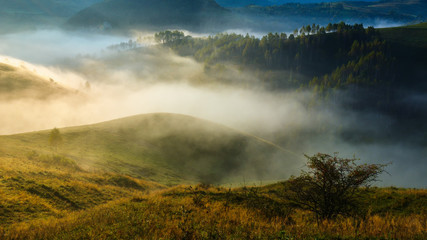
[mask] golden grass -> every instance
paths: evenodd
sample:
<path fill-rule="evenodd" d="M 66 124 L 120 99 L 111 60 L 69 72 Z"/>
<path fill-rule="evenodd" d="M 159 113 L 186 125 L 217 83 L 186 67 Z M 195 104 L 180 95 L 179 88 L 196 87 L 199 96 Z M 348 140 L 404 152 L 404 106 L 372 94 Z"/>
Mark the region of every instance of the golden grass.
<path fill-rule="evenodd" d="M 256 208 L 242 202 L 231 200 L 242 192 L 220 188 L 203 189 L 185 186 L 179 186 L 170 189 L 120 200 L 96 207 L 90 210 L 75 212 L 61 219 L 50 218 L 14 224 L 6 228 L 0 229 L 0 233 L 6 239 L 427 239 L 427 214 L 413 214 L 402 216 L 387 214 L 383 216 L 368 214 L 363 218 L 358 219 L 345 217 L 338 218 L 334 220 L 326 220 L 318 224 L 312 214 L 308 212 L 297 210 L 286 216 L 266 217 L 262 208 Z"/>
<path fill-rule="evenodd" d="M 361 217 L 339 217 L 333 220 L 326 220 L 318 223 L 312 213 L 293 208 L 283 200 L 284 185 L 279 183 L 261 187 L 228 188 L 204 186 L 177 186 L 167 189 L 159 184 L 113 173 L 85 171 L 73 164 L 56 164 L 49 159 L 40 162 L 40 158 L 15 157 L 4 154 L 0 158 L 0 239 L 427 239 L 427 213 L 426 209 L 427 189 L 374 188 L 368 196 L 371 211 Z"/>
<path fill-rule="evenodd" d="M 97 173 L 84 171 L 72 165 L 55 164 L 53 161 L 49 164 L 45 164 L 37 160 L 15 157 L 0 157 L 0 226 L 5 227 L 11 224 L 49 217 L 60 218 L 76 211 L 88 209 L 93 207 L 119 198 L 130 197 L 152 190 L 163 187 L 159 184 L 112 173 L 98 172 Z"/>

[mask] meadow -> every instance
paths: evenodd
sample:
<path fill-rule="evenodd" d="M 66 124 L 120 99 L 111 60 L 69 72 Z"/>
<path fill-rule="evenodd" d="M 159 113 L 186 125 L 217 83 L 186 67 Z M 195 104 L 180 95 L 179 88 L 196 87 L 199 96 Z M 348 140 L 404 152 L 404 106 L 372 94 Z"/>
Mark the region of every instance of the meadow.
<path fill-rule="evenodd" d="M 426 239 L 427 218 L 426 211 L 427 191 L 423 190 L 397 189 L 393 188 L 377 189 L 368 199 L 372 202 L 366 215 L 355 217 L 340 217 L 336 219 L 317 222 L 312 213 L 290 207 L 279 195 L 283 192 L 282 183 L 261 187 L 247 187 L 232 189 L 202 185 L 191 186 L 183 185 L 110 202 L 88 210 L 74 212 L 62 218 L 51 217 L 13 224 L 0 230 L 5 239 Z"/>
<path fill-rule="evenodd" d="M 182 131 L 198 132 L 197 139 L 204 139 L 203 134 L 214 129 L 222 130 L 217 132 L 217 138 L 245 136 L 248 141 L 260 142 L 221 126 L 184 116 L 170 114 L 147 114 L 93 125 L 59 129 L 64 142 L 56 148 L 49 144 L 49 130 L 0 137 L 0 235 L 2 239 L 425 239 L 427 229 L 427 189 L 403 189 L 403 188 L 360 188 L 362 208 L 353 214 L 341 215 L 329 220 L 320 220 L 311 212 L 302 209 L 290 199 L 286 181 L 265 185 L 253 181 L 249 187 L 241 183 L 235 186 L 220 184 L 197 184 L 197 175 L 181 177 L 166 167 L 174 162 L 152 164 L 167 158 L 155 158 L 151 162 L 142 161 L 148 156 L 142 155 L 144 158 L 131 158 L 137 156 L 135 152 L 139 148 L 139 154 L 150 149 L 175 151 L 189 143 L 200 154 L 210 154 L 209 148 L 195 144 L 194 135 L 181 135 L 181 138 L 161 137 L 150 136 L 150 128 L 154 131 L 165 127 L 165 123 L 189 121 L 191 126 L 183 126 Z M 121 168 L 113 167 L 108 163 L 113 156 L 106 154 L 96 155 L 109 148 Z M 133 159 L 133 163 L 147 164 L 146 171 L 135 171 L 128 158 Z M 213 134 L 209 141 L 214 152 L 220 146 Z M 167 139 L 167 144 L 156 147 L 158 139 Z M 262 141 L 263 146 L 272 149 L 274 147 Z M 145 132 L 144 137 L 136 131 L 137 128 Z M 146 175 L 148 170 L 158 173 L 155 175 Z M 155 118 L 157 126 L 147 119 Z M 152 146 L 141 152 L 141 146 Z M 84 135 L 85 145 L 80 145 Z M 229 158 L 229 162 L 239 158 Z M 134 176 L 125 173 L 129 170 Z M 156 180 L 166 176 L 163 181 Z M 133 139 L 125 142 L 123 139 Z"/>

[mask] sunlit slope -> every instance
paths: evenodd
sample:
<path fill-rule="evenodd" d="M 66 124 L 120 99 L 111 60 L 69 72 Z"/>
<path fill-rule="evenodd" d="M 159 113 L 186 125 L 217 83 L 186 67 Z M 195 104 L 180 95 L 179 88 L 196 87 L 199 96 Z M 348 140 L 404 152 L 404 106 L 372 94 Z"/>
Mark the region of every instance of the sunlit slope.
<path fill-rule="evenodd" d="M 88 209 L 115 200 L 145 193 L 150 190 L 162 188 L 159 184 L 112 173 L 98 172 L 87 172 L 78 167 L 73 160 L 49 154 L 28 154 L 24 156 L 15 153 L 11 154 L 7 153 L 10 146 L 2 141 L 0 149 L 0 226 L 5 226 L 14 223 L 35 219 L 50 217 L 63 217 L 68 215 L 72 212 Z"/>
<path fill-rule="evenodd" d="M 76 161 L 78 165 L 84 169 L 92 170 L 100 169 L 129 175 L 166 184 L 174 184 L 184 182 L 200 182 L 219 183 L 225 181 L 275 179 L 288 177 L 281 174 L 283 169 L 278 169 L 277 165 L 286 166 L 289 154 L 270 144 L 253 137 L 245 135 L 226 127 L 203 120 L 183 115 L 161 113 L 141 115 L 92 125 L 60 129 L 63 139 L 63 144 L 57 149 L 58 153 Z M 23 156 L 29 152 L 34 151 L 40 154 L 46 154 L 54 151 L 48 144 L 49 130 L 9 136 L 0 136 L 0 156 Z"/>
<path fill-rule="evenodd" d="M 371 190 L 371 194 L 363 199 L 369 209 L 369 214 L 362 218 L 339 217 L 321 225 L 317 223 L 315 217 L 308 212 L 293 208 L 286 200 L 286 190 L 280 182 L 271 186 L 230 189 L 217 187 L 193 186 L 178 186 L 149 195 L 125 199 L 86 211 L 72 214 L 64 218 L 33 221 L 0 229 L 0 234 L 6 239 L 426 239 L 425 218 L 427 191 L 423 190 L 388 188 Z"/>
<path fill-rule="evenodd" d="M 72 93 L 72 91 L 61 86 L 52 79 L 46 79 L 27 69 L 22 67 L 15 67 L 4 63 L 0 63 L 0 100 L 22 99 L 29 98 L 43 99 L 51 97 L 56 96 Z"/>

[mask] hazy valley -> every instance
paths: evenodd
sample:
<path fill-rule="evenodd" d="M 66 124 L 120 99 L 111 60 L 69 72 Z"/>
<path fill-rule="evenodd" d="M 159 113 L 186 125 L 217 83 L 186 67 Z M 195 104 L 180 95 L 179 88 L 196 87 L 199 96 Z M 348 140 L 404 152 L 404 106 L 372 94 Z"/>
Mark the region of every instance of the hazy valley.
<path fill-rule="evenodd" d="M 0 239 L 425 239 L 427 226 L 426 157 L 427 45 L 426 4 L 422 0 L 351 1 L 345 2 L 287 1 L 142 0 L 0 1 Z"/>

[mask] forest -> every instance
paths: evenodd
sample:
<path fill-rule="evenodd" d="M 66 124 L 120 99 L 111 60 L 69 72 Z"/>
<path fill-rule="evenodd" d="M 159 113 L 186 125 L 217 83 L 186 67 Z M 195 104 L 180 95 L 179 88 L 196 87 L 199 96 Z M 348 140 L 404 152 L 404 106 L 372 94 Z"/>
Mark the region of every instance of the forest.
<path fill-rule="evenodd" d="M 195 38 L 178 31 L 165 31 L 154 34 L 156 41 L 171 49 L 180 55 L 194 57 L 197 61 L 205 63 L 205 71 L 219 77 L 230 68 L 238 68 L 240 72 L 250 71 L 262 80 L 266 88 L 276 91 L 310 91 L 313 97 L 312 104 L 317 105 L 320 100 L 324 104 L 334 104 L 343 105 L 354 110 L 379 112 L 390 116 L 396 120 L 396 136 L 403 134 L 411 134 L 418 135 L 421 126 L 419 119 L 424 119 L 423 113 L 419 111 L 420 106 L 417 102 L 405 107 L 402 101 L 407 93 L 421 92 L 427 88 L 423 79 L 424 67 L 427 62 L 427 48 L 418 42 L 406 42 L 405 48 L 401 48 L 404 40 L 395 40 L 388 29 L 377 29 L 370 27 L 365 28 L 362 24 L 351 25 L 341 22 L 321 27 L 316 24 L 308 25 L 294 30 L 292 34 L 280 33 L 269 33 L 261 38 L 257 38 L 248 34 L 244 35 L 231 33 L 224 33 L 204 38 Z M 230 84 L 249 84 L 226 79 L 223 83 Z M 343 96 L 344 91 L 345 95 L 356 96 L 349 102 Z M 414 127 L 399 129 L 400 124 Z M 416 28 L 399 28 L 412 32 Z M 422 37 L 425 32 L 420 30 L 417 34 Z M 419 136 L 421 142 L 423 137 Z"/>
<path fill-rule="evenodd" d="M 370 86 L 384 82 L 392 76 L 391 67 L 394 61 L 387 49 L 387 44 L 381 37 L 378 31 L 371 27 L 365 29 L 361 24 L 349 25 L 342 22 L 338 24 L 330 24 L 325 28 L 315 24 L 304 26 L 300 29 L 296 29 L 292 34 L 280 33 L 270 33 L 259 39 L 249 35 L 229 34 L 221 34 L 210 36 L 206 39 L 187 36 L 178 31 L 168 31 L 157 33 L 155 37 L 157 41 L 161 42 L 183 56 L 193 56 L 199 61 L 205 62 L 209 67 L 218 64 L 237 64 L 245 68 L 269 71 L 285 70 L 295 74 L 302 74 L 308 77 L 310 81 L 295 81 L 293 85 L 287 85 L 277 78 L 271 87 L 292 88 L 305 87 L 317 88 L 322 91 L 327 88 L 342 88 L 353 84 Z"/>

